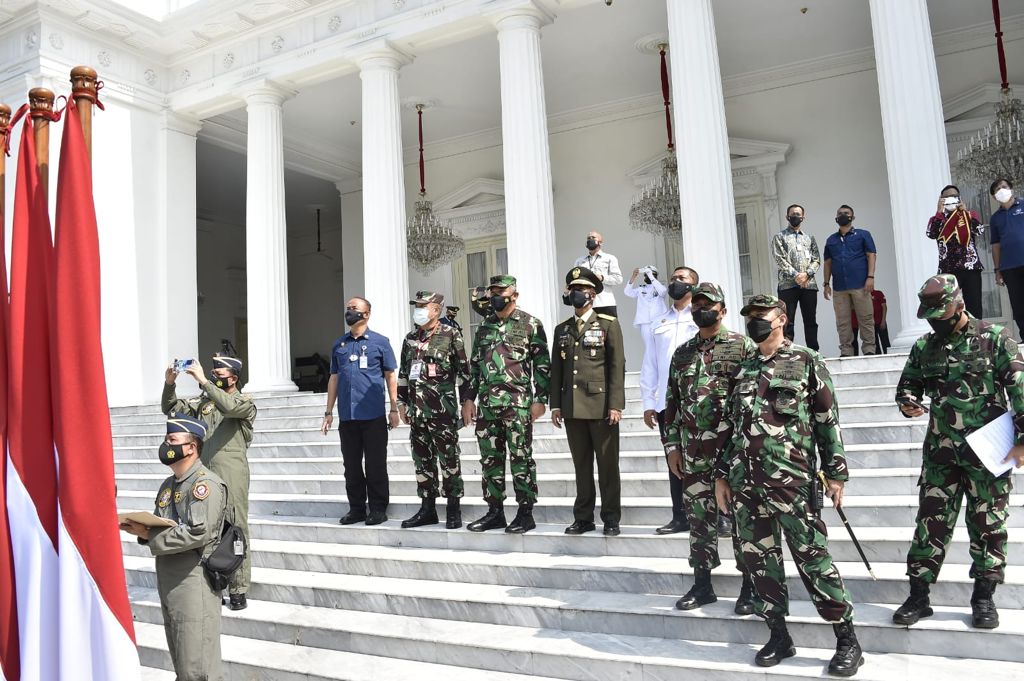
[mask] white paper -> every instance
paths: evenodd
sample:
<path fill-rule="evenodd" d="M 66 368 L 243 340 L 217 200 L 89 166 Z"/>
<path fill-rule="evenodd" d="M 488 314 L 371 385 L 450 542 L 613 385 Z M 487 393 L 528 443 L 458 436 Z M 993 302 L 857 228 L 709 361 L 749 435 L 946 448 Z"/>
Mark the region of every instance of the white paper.
<path fill-rule="evenodd" d="M 1003 463 L 1007 455 L 1014 444 L 1014 429 L 1012 415 L 1008 412 L 967 436 L 966 440 L 985 467 L 996 476 L 1001 475 L 1014 467 L 1014 460 Z"/>

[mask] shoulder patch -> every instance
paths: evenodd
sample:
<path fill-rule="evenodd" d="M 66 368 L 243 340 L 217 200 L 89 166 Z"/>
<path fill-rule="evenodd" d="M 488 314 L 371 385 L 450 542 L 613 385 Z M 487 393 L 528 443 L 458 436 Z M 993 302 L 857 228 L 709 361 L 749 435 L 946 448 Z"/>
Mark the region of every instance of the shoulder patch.
<path fill-rule="evenodd" d="M 208 483 L 204 481 L 200 481 L 195 484 L 192 489 L 192 494 L 195 499 L 199 500 L 203 500 L 209 496 L 210 492 L 210 487 Z"/>
<path fill-rule="evenodd" d="M 201 413 L 203 415 L 207 415 L 213 412 L 215 408 L 215 406 L 211 401 L 202 406 Z"/>
<path fill-rule="evenodd" d="M 159 508 L 166 508 L 170 504 L 172 492 L 170 488 L 164 488 L 159 495 L 158 504 Z"/>

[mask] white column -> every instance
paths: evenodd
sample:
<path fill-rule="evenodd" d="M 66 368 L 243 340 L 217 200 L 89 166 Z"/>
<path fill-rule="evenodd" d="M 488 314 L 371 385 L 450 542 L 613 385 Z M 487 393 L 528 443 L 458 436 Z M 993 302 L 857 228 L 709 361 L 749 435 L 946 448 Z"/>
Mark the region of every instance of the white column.
<path fill-rule="evenodd" d="M 682 224 L 682 238 L 685 263 L 698 271 L 701 279 L 719 284 L 725 292 L 733 328 L 743 328 L 739 318 L 742 296 L 730 155 L 715 26 L 711 0 L 667 0 L 674 132 L 677 152 Z M 713 216 L 721 222 L 712 226 L 713 236 L 709 238 L 706 216 Z"/>
<path fill-rule="evenodd" d="M 283 102 L 291 93 L 268 81 L 247 91 L 244 95 L 248 113 L 246 211 L 246 261 L 247 285 L 248 361 L 249 383 L 245 387 L 248 392 L 294 391 L 298 388 L 291 380 L 292 364 L 290 340 L 287 268 L 287 252 L 283 144 Z"/>
<path fill-rule="evenodd" d="M 208 366 L 208 358 L 199 358 L 198 315 L 196 192 L 197 173 L 196 136 L 202 124 L 196 119 L 167 111 L 160 120 L 159 157 L 162 161 L 158 188 L 159 196 L 158 228 L 164 256 L 152 264 L 160 270 L 159 284 L 159 303 L 162 310 L 160 332 L 153 338 L 157 346 L 156 361 L 165 363 L 172 358 L 198 358 Z"/>
<path fill-rule="evenodd" d="M 491 17 L 497 28 L 500 54 L 500 74 L 507 244 L 509 273 L 518 278 L 519 303 L 526 311 L 541 319 L 549 336 L 559 317 L 558 305 L 561 279 L 556 264 L 552 179 L 540 42 L 540 28 L 552 19 L 530 2 Z"/>
<path fill-rule="evenodd" d="M 346 291 L 345 296 L 362 295 L 372 304 L 370 328 L 387 336 L 398 356 L 402 340 L 411 327 L 406 230 L 406 203 L 400 116 L 401 106 L 398 81 L 400 67 L 409 61 L 408 57 L 386 43 L 381 43 L 361 54 L 357 59 L 362 83 L 363 261 L 365 280 L 364 292 Z"/>
<path fill-rule="evenodd" d="M 908 348 L 916 338 L 929 330 L 927 324 L 915 316 L 919 302 L 916 293 L 925 280 L 936 273 L 935 248 L 919 227 L 922 213 L 935 203 L 936 191 L 949 182 L 950 172 L 943 113 L 926 0 L 869 0 L 886 156 L 895 252 L 891 257 L 896 267 L 899 290 L 900 330 L 893 340 L 893 347 Z"/>

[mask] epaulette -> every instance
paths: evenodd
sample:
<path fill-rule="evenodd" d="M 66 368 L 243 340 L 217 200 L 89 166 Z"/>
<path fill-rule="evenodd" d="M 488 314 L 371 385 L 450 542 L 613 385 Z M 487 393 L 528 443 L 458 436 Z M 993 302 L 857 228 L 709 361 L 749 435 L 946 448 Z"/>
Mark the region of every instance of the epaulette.
<path fill-rule="evenodd" d="M 596 313 L 596 316 L 607 321 L 615 321 L 617 318 L 613 316 L 602 313 Z"/>

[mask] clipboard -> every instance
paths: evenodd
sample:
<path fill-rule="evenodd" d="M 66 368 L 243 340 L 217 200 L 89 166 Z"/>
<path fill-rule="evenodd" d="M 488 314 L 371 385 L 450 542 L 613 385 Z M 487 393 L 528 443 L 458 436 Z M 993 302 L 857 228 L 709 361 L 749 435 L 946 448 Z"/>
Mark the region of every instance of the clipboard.
<path fill-rule="evenodd" d="M 127 519 L 148 527 L 174 527 L 178 524 L 171 519 L 161 518 L 147 511 L 135 511 L 137 512 L 118 513 L 118 520 L 119 524 L 124 523 Z"/>

